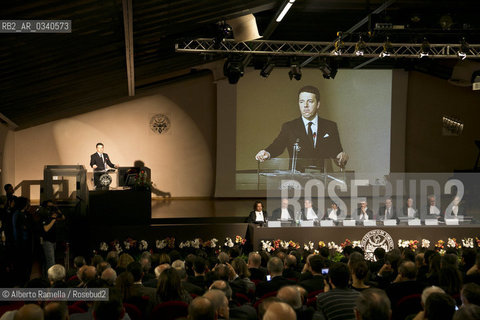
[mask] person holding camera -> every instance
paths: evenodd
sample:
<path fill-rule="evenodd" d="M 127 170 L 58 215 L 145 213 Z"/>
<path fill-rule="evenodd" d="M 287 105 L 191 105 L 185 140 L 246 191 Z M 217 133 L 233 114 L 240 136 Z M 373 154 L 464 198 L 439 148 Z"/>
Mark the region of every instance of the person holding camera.
<path fill-rule="evenodd" d="M 43 227 L 43 233 L 42 237 L 43 241 L 41 241 L 44 253 L 45 259 L 45 271 L 55 264 L 55 253 L 57 237 L 57 222 L 65 220 L 65 217 L 62 213 L 54 204 L 51 200 L 44 201 L 39 209 L 40 219 L 41 217 L 41 223 Z"/>

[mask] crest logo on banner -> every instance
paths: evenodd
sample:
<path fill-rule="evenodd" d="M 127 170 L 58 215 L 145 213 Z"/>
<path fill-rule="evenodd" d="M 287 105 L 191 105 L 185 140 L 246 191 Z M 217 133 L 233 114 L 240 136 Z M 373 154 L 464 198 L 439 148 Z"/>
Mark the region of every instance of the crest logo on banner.
<path fill-rule="evenodd" d="M 365 259 L 367 260 L 374 261 L 374 254 L 375 249 L 379 248 L 383 248 L 386 252 L 390 251 L 394 249 L 394 243 L 393 238 L 385 231 L 380 229 L 372 230 L 365 234 L 361 241 L 361 246 L 365 253 Z"/>

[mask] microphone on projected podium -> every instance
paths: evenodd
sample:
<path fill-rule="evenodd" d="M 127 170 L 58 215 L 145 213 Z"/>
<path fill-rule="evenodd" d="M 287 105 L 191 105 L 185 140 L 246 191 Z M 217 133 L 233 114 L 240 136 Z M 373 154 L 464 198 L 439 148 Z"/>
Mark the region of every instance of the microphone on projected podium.
<path fill-rule="evenodd" d="M 291 173 L 294 174 L 296 173 L 296 167 L 297 163 L 298 153 L 301 149 L 301 148 L 299 145 L 300 138 L 297 138 L 295 143 L 293 144 L 292 161 Z"/>

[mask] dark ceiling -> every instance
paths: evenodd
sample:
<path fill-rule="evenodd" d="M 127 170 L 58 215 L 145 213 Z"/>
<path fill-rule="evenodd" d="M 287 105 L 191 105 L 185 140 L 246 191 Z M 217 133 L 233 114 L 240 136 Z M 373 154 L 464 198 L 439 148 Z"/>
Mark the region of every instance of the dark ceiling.
<path fill-rule="evenodd" d="M 52 0 L 48 1 L 13 1 L 2 4 L 1 19 L 31 19 L 72 20 L 72 34 L 0 34 L 2 46 L 0 53 L 0 113 L 18 125 L 18 130 L 69 116 L 86 112 L 129 99 L 128 94 L 122 0 Z M 133 0 L 133 30 L 135 77 L 135 86 L 137 94 L 160 85 L 192 70 L 195 66 L 224 57 L 220 55 L 208 55 L 175 53 L 174 44 L 181 38 L 212 37 L 215 31 L 215 23 L 224 19 L 246 13 L 254 13 L 261 34 L 269 27 L 275 27 L 270 39 L 289 40 L 334 41 L 337 31 L 346 31 L 386 1 L 341 0 L 297 0 L 283 21 L 279 25 L 271 24 L 283 1 L 263 0 Z M 389 32 L 393 41 L 420 42 L 426 35 L 431 42 L 458 42 L 463 35 L 472 43 L 480 43 L 480 1 L 436 1 L 400 0 L 394 2 L 385 10 L 374 16 L 357 31 L 366 34 L 368 30 L 375 31 L 369 41 L 383 41 L 387 32 L 376 31 L 371 28 L 376 22 L 387 22 L 406 26 L 405 30 Z M 404 68 L 424 71 L 440 77 L 448 77 L 453 61 L 415 61 L 387 59 L 368 64 L 367 68 Z M 362 58 L 338 60 L 340 67 L 351 68 L 363 62 Z M 259 65 L 264 57 L 253 57 L 251 65 Z M 359 37 L 357 33 L 349 37 L 354 41 Z"/>

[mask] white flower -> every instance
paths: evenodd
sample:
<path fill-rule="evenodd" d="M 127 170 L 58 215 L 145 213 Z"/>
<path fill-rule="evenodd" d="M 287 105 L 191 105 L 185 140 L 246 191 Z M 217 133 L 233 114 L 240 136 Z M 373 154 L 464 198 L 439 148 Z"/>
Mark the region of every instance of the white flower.
<path fill-rule="evenodd" d="M 108 250 L 108 246 L 105 242 L 101 242 L 100 245 L 100 250 L 102 251 L 106 251 Z"/>
<path fill-rule="evenodd" d="M 123 251 L 119 243 L 116 243 L 115 246 L 115 250 L 119 253 L 121 253 Z"/>
<path fill-rule="evenodd" d="M 311 241 L 309 241 L 309 246 L 310 250 L 313 250 L 314 248 L 314 243 Z"/>
<path fill-rule="evenodd" d="M 200 246 L 200 240 L 201 239 L 197 238 L 193 240 L 191 244 L 193 245 L 191 246 L 198 249 Z"/>
<path fill-rule="evenodd" d="M 353 241 L 352 243 L 352 247 L 356 248 L 354 247 L 360 247 L 361 245 L 361 241 Z"/>
<path fill-rule="evenodd" d="M 473 238 L 466 238 L 462 239 L 463 248 L 464 247 L 469 248 L 473 248 L 474 246 L 474 242 Z"/>
<path fill-rule="evenodd" d="M 224 240 L 226 240 L 225 245 L 225 246 L 230 247 L 230 248 L 234 246 L 234 244 L 231 238 L 229 237 L 228 237 Z"/>
<path fill-rule="evenodd" d="M 288 249 L 289 243 L 285 241 L 282 240 L 280 243 L 280 246 L 284 249 Z"/>
<path fill-rule="evenodd" d="M 215 248 L 217 246 L 218 240 L 219 239 L 214 238 L 212 239 L 211 240 L 211 248 Z"/>
<path fill-rule="evenodd" d="M 456 246 L 456 244 L 454 240 L 450 238 L 448 238 L 447 243 L 447 247 L 450 247 L 455 248 Z"/>
<path fill-rule="evenodd" d="M 269 252 L 271 252 L 272 248 L 271 243 L 272 242 L 268 241 L 261 240 L 262 248 L 262 250 Z"/>
<path fill-rule="evenodd" d="M 329 249 L 336 249 L 337 245 L 333 242 L 328 242 L 327 246 L 328 246 Z"/>
<path fill-rule="evenodd" d="M 148 246 L 148 242 L 144 240 L 140 240 L 139 245 L 139 250 L 142 251 L 147 250 Z"/>
<path fill-rule="evenodd" d="M 426 239 L 422 239 L 422 248 L 428 248 L 430 245 L 430 241 Z"/>
<path fill-rule="evenodd" d="M 130 248 L 130 242 L 126 241 L 124 241 L 124 246 L 126 250 L 129 250 Z"/>
<path fill-rule="evenodd" d="M 167 245 L 167 244 L 166 240 L 156 240 L 156 248 L 159 249 L 164 249 Z"/>

